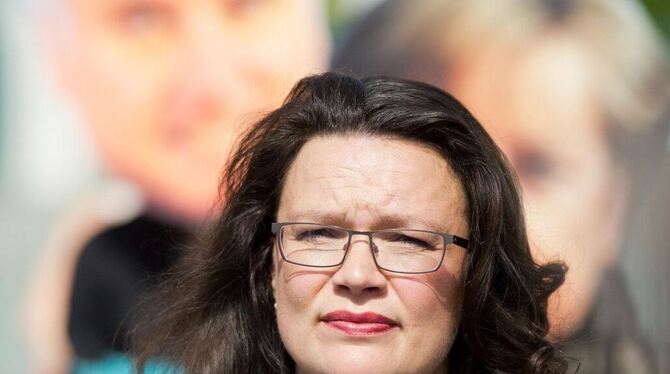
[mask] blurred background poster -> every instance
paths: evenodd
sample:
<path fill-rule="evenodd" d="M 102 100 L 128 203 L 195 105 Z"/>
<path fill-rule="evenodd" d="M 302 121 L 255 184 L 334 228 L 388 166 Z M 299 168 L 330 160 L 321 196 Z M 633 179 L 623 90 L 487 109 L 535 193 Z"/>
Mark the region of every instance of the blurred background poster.
<path fill-rule="evenodd" d="M 122 354 L 125 329 L 118 329 L 147 285 L 146 273 L 160 272 L 175 260 L 172 248 L 187 242 L 216 212 L 217 180 L 231 146 L 245 127 L 281 101 L 297 77 L 333 68 L 360 75 L 387 74 L 426 81 L 452 93 L 471 109 L 506 153 L 520 180 L 534 254 L 539 260 L 562 259 L 571 267 L 566 283 L 550 303 L 551 337 L 564 343 L 564 350 L 582 364 L 581 372 L 623 373 L 670 372 L 670 235 L 670 82 L 667 35 L 670 28 L 670 3 L 662 0 L 423 0 L 419 1 L 289 0 L 9 0 L 0 3 L 0 298 L 0 373 L 63 372 Z"/>

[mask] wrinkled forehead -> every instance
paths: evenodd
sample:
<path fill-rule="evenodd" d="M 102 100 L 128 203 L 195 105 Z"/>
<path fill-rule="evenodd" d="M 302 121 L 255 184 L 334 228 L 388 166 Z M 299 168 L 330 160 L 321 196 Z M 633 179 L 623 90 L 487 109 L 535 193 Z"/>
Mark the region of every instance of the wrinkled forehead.
<path fill-rule="evenodd" d="M 363 135 L 317 137 L 307 142 L 297 155 L 286 176 L 281 194 L 277 219 L 285 221 L 315 221 L 359 228 L 398 227 L 416 227 L 442 231 L 454 226 L 459 226 L 465 219 L 466 204 L 461 182 L 447 162 L 438 152 L 427 146 L 410 140 L 386 138 Z"/>

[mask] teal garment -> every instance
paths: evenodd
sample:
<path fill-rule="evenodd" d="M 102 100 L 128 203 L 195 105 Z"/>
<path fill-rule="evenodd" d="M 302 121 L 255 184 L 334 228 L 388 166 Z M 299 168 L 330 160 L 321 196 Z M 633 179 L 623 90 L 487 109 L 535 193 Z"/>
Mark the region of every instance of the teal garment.
<path fill-rule="evenodd" d="M 99 360 L 77 359 L 70 374 L 135 374 L 135 369 L 132 362 L 128 356 L 123 354 L 111 354 Z M 167 363 L 156 361 L 149 361 L 145 368 L 143 374 L 183 374 L 183 370 Z"/>

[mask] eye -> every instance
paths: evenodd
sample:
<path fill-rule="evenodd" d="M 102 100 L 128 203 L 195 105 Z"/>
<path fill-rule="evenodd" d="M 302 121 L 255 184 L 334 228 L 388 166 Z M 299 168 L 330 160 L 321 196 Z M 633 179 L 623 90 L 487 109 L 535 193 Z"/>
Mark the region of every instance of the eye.
<path fill-rule="evenodd" d="M 385 239 L 389 242 L 399 244 L 403 246 L 420 248 L 425 249 L 431 249 L 434 247 L 425 241 L 405 234 L 399 233 L 395 233 L 397 234 L 390 235 Z"/>
<path fill-rule="evenodd" d="M 126 32 L 132 34 L 142 34 L 168 26 L 173 20 L 173 11 L 168 5 L 157 1 L 132 1 L 123 5 L 117 12 L 117 20 L 121 28 Z"/>
<path fill-rule="evenodd" d="M 243 15 L 249 13 L 253 11 L 258 7 L 265 5 L 270 2 L 268 0 L 224 0 L 224 6 L 227 12 L 232 15 Z"/>
<path fill-rule="evenodd" d="M 315 241 L 317 240 L 341 238 L 343 234 L 338 230 L 327 228 L 320 228 L 316 229 L 305 230 L 296 234 L 295 236 L 295 240 L 304 241 Z"/>
<path fill-rule="evenodd" d="M 528 150 L 518 153 L 514 158 L 514 163 L 515 169 L 521 180 L 527 183 L 535 183 L 551 177 L 556 172 L 556 165 L 549 155 L 537 150 Z"/>

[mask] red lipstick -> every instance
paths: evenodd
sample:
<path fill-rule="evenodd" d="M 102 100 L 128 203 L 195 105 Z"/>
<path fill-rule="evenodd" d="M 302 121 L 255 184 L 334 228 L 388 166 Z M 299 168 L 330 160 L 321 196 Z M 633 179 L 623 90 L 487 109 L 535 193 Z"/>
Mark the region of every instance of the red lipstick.
<path fill-rule="evenodd" d="M 348 335 L 372 335 L 385 333 L 390 331 L 396 327 L 398 327 L 398 323 L 391 319 L 382 315 L 373 312 L 355 313 L 343 310 L 329 312 L 320 319 L 330 327 L 340 331 Z"/>

